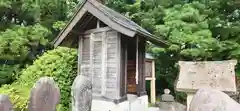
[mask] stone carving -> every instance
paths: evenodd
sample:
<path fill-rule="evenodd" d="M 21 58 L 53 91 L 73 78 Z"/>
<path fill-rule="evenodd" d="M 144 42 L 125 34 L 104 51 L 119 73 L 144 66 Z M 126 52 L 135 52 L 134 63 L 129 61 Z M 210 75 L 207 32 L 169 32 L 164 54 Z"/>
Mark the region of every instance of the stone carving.
<path fill-rule="evenodd" d="M 90 80 L 85 76 L 81 75 L 78 75 L 75 79 L 72 86 L 72 111 L 89 111 L 91 110 L 92 98 L 92 84 Z"/>
<path fill-rule="evenodd" d="M 197 62 L 191 61 L 179 61 L 180 71 L 177 83 L 176 82 L 176 87 L 177 91 L 188 92 L 195 92 L 199 89 L 204 88 L 209 88 L 230 92 L 236 92 L 235 73 L 235 66 L 238 62 L 235 60 L 227 60 L 225 61 L 201 61 Z"/>
<path fill-rule="evenodd" d="M 13 111 L 13 107 L 11 102 L 10 101 L 8 96 L 6 95 L 0 95 L 0 111 Z"/>
<path fill-rule="evenodd" d="M 54 78 L 44 77 L 38 80 L 34 86 L 31 91 L 30 100 L 28 106 L 28 110 L 31 111 L 55 111 L 56 109 L 56 105 L 59 104 L 60 100 L 60 91 L 58 87 L 55 83 L 53 79 Z"/>
<path fill-rule="evenodd" d="M 207 88 L 214 89 L 227 92 L 230 93 L 236 93 L 235 71 L 235 66 L 238 62 L 235 60 L 227 60 L 225 61 L 179 61 L 180 71 L 178 79 L 176 82 L 176 89 L 177 91 L 186 92 L 187 94 L 187 111 L 189 111 L 189 105 L 191 102 L 192 98 L 197 91 L 202 88 Z"/>
<path fill-rule="evenodd" d="M 232 99 L 226 94 L 220 91 L 211 89 L 200 89 L 193 98 L 190 104 L 190 106 L 189 111 L 239 111 L 240 107 L 240 105 Z"/>
<path fill-rule="evenodd" d="M 164 93 L 165 94 L 161 95 L 161 100 L 164 102 L 173 102 L 174 101 L 174 97 L 170 94 L 170 90 L 168 89 L 164 89 Z"/>

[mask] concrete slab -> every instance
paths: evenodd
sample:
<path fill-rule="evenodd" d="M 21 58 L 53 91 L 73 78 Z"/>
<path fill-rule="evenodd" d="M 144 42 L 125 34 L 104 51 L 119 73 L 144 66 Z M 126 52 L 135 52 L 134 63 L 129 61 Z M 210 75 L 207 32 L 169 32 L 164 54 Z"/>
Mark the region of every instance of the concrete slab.
<path fill-rule="evenodd" d="M 149 111 L 160 111 L 160 109 L 156 107 L 150 107 L 146 110 Z"/>

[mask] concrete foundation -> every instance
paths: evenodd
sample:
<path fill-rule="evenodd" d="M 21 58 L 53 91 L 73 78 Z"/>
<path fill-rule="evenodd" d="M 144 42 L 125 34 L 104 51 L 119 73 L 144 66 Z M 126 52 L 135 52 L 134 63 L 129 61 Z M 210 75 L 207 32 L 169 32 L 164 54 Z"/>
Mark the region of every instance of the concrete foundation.
<path fill-rule="evenodd" d="M 95 100 L 93 99 L 92 103 L 92 107 L 91 111 L 147 111 L 148 107 L 148 97 L 147 95 L 145 96 L 138 97 L 134 95 L 128 95 L 128 100 L 125 101 L 118 104 L 116 104 L 112 102 L 101 100 Z"/>

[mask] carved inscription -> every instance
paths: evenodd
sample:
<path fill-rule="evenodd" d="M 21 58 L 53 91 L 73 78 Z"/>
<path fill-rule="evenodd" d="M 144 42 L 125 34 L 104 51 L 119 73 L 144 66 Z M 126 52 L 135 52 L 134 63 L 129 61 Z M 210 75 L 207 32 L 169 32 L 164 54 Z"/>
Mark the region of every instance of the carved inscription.
<path fill-rule="evenodd" d="M 188 92 L 195 91 L 202 88 L 210 88 L 219 90 L 224 91 L 231 92 L 235 92 L 236 90 L 235 77 L 235 66 L 237 62 L 233 60 L 229 60 L 227 61 L 207 61 L 199 62 L 181 61 L 179 62 L 180 70 L 180 72 L 178 80 L 176 86 L 177 84 L 177 90 L 180 91 Z"/>
<path fill-rule="evenodd" d="M 58 87 L 55 83 L 53 79 L 53 78 L 46 77 L 42 77 L 36 82 L 35 87 L 32 88 L 31 93 L 31 94 L 28 106 L 28 111 L 54 111 L 56 110 L 56 106 L 60 101 L 60 91 Z"/>

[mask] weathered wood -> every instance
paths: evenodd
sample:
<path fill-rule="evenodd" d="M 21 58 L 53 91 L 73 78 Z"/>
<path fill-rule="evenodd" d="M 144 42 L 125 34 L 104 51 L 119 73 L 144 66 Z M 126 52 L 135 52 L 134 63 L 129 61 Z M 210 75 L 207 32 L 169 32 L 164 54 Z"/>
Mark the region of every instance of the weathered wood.
<path fill-rule="evenodd" d="M 30 100 L 28 106 L 28 110 L 31 111 L 55 111 L 56 109 L 56 105 L 59 104 L 60 100 L 60 91 L 58 87 L 55 83 L 53 79 L 54 78 L 44 77 L 38 80 L 35 85 L 32 89 L 31 91 Z"/>
<path fill-rule="evenodd" d="M 77 74 L 80 74 L 81 69 L 82 57 L 82 53 L 83 43 L 82 36 L 80 36 L 78 40 L 79 40 L 78 43 L 78 69 Z"/>
<path fill-rule="evenodd" d="M 13 107 L 11 102 L 10 101 L 8 96 L 6 95 L 0 95 L 0 111 L 13 111 Z"/>
<path fill-rule="evenodd" d="M 148 60 L 146 60 L 145 65 L 145 77 L 153 78 L 152 77 L 152 61 Z"/>
<path fill-rule="evenodd" d="M 54 46 L 57 47 L 63 40 L 73 28 L 78 22 L 87 11 L 85 8 L 82 8 L 77 11 L 79 12 L 74 15 L 74 19 L 73 17 L 68 25 L 67 23 L 67 26 L 63 29 L 65 30 L 62 30 L 58 36 L 54 41 Z"/>
<path fill-rule="evenodd" d="M 90 52 L 91 50 L 91 58 L 90 58 L 92 62 L 91 65 L 93 72 L 92 71 L 93 77 L 93 82 L 92 80 L 93 85 L 93 89 L 94 95 L 100 96 L 102 93 L 102 54 L 103 56 L 102 49 L 103 49 L 102 44 L 102 32 L 98 32 L 96 33 L 92 33 L 92 35 L 90 39 L 91 40 L 90 44 L 91 42 Z"/>
<path fill-rule="evenodd" d="M 97 2 L 95 2 L 89 1 L 88 3 L 87 1 L 83 8 L 85 8 L 92 14 L 99 19 L 104 23 L 106 24 L 113 29 L 119 31 L 117 32 L 121 32 L 121 33 L 129 36 L 130 37 L 134 37 L 136 33 L 133 29 L 132 31 L 130 27 L 125 27 L 120 24 L 116 22 L 112 19 L 110 19 L 107 15 L 103 13 L 98 9 L 96 8 L 101 6 L 98 5 L 102 5 Z"/>
<path fill-rule="evenodd" d="M 101 91 L 102 92 L 101 95 L 105 95 L 106 91 L 106 66 L 105 68 L 106 64 L 105 62 L 106 58 L 106 53 L 107 55 L 106 50 L 106 46 L 107 48 L 106 41 L 106 31 L 102 32 L 102 67 L 101 65 L 102 71 L 101 69 L 102 73 L 101 71 L 102 75 L 102 76 L 101 80 L 102 78 L 101 86 L 102 84 Z"/>
<path fill-rule="evenodd" d="M 82 55 L 81 54 L 82 58 L 81 63 L 78 63 L 82 65 L 81 66 L 80 74 L 91 78 L 91 74 L 90 59 L 90 38 L 85 36 L 89 36 L 90 35 L 86 35 L 82 37 L 82 51 L 81 49 Z"/>
<path fill-rule="evenodd" d="M 120 78 L 118 78 L 119 73 L 118 71 L 120 67 L 120 61 L 117 60 L 121 58 L 118 58 L 118 43 L 119 41 L 118 36 L 118 32 L 117 32 L 113 30 L 111 31 L 106 32 L 106 45 L 107 43 L 106 52 L 106 62 L 105 60 L 106 66 L 106 92 L 105 96 L 112 99 L 116 99 L 119 95 L 118 93 L 120 88 L 120 84 L 118 87 L 118 83 L 120 83 Z"/>
<path fill-rule="evenodd" d="M 96 29 L 91 29 L 84 32 L 82 33 L 86 35 L 93 33 L 106 32 L 112 30 L 111 28 L 107 26 L 108 27 L 103 27 Z"/>
<path fill-rule="evenodd" d="M 92 98 L 92 84 L 88 77 L 82 75 L 78 75 L 75 79 L 72 86 L 72 111 L 89 111 L 91 110 Z"/>

